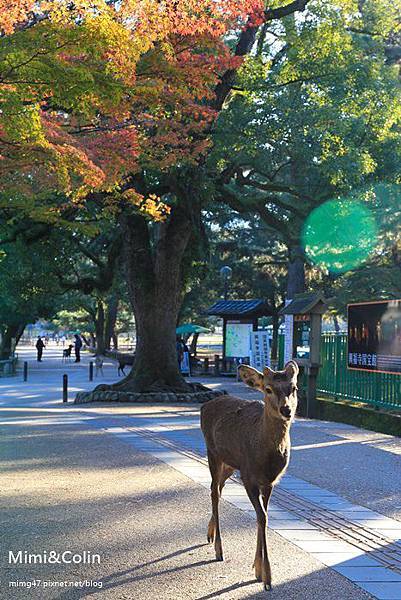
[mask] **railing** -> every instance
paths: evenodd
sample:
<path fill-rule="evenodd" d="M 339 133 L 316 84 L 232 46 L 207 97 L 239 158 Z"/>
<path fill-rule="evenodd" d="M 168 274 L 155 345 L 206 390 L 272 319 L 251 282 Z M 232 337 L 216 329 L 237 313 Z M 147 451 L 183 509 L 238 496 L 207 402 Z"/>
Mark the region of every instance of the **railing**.
<path fill-rule="evenodd" d="M 321 337 L 321 363 L 317 383 L 318 394 L 338 399 L 364 403 L 378 407 L 401 410 L 401 375 L 396 375 L 384 373 L 367 372 L 347 369 L 347 334 L 324 333 Z M 279 367 L 282 369 L 284 349 L 284 335 L 280 335 L 279 344 Z"/>
<path fill-rule="evenodd" d="M 401 410 L 401 375 L 360 371 L 347 369 L 347 335 L 326 333 L 322 335 L 321 344 L 321 367 L 319 371 L 317 386 L 318 392 L 335 398 L 361 402 L 376 406 Z"/>

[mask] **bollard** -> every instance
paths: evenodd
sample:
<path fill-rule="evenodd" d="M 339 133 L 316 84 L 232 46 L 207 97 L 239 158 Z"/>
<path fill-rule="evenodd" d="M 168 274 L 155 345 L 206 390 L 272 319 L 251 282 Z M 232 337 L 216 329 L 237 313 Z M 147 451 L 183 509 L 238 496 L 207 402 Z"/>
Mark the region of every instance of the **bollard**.
<path fill-rule="evenodd" d="M 28 378 L 28 362 L 26 361 L 24 361 L 23 370 L 23 381 L 26 382 Z"/>
<path fill-rule="evenodd" d="M 94 365 L 93 361 L 90 361 L 89 366 L 89 381 L 93 381 L 93 373 Z"/>
<path fill-rule="evenodd" d="M 68 376 L 69 375 L 65 374 L 63 376 L 63 403 L 67 402 L 68 400 Z"/>
<path fill-rule="evenodd" d="M 204 373 L 207 374 L 208 374 L 209 370 L 209 358 L 207 357 L 205 357 L 204 362 Z"/>

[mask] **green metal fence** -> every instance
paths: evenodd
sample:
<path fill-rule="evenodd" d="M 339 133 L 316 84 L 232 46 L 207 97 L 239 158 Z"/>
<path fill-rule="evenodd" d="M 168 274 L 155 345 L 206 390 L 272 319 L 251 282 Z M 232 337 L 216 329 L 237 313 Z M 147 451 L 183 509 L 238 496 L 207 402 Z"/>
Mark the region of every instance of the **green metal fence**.
<path fill-rule="evenodd" d="M 322 335 L 321 344 L 321 365 L 317 384 L 318 392 L 336 398 L 362 402 L 376 406 L 401 410 L 401 375 L 397 375 L 351 370 L 347 369 L 347 335 L 341 334 L 327 333 Z"/>
<path fill-rule="evenodd" d="M 351 370 L 347 369 L 347 334 L 324 333 L 321 338 L 321 366 L 318 377 L 317 388 L 320 395 L 352 401 L 362 402 L 379 407 L 401 410 L 401 375 L 397 375 Z M 283 366 L 284 343 L 284 335 L 280 335 L 279 344 L 279 369 Z"/>

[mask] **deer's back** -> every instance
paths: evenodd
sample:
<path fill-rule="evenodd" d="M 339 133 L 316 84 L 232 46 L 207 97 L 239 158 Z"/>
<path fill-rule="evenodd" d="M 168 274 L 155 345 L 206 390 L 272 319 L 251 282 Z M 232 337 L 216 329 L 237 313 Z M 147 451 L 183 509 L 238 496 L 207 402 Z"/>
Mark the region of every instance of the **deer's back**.
<path fill-rule="evenodd" d="M 205 403 L 201 408 L 201 428 L 209 451 L 222 459 L 228 465 L 236 469 L 240 469 L 245 457 L 250 458 L 249 453 L 260 445 L 256 442 L 260 433 L 260 425 L 264 409 L 263 402 L 245 400 L 232 396 L 222 396 Z"/>

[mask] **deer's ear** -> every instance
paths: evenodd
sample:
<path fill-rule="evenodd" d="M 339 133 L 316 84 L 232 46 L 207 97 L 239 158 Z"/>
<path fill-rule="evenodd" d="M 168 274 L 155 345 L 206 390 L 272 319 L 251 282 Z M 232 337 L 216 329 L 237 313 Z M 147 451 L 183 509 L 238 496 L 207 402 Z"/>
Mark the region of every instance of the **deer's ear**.
<path fill-rule="evenodd" d="M 238 372 L 243 382 L 249 386 L 256 389 L 263 390 L 263 374 L 258 371 L 254 368 L 246 365 L 242 365 L 238 368 Z"/>
<path fill-rule="evenodd" d="M 296 362 L 291 360 L 285 365 L 284 369 L 288 378 L 292 380 L 295 379 L 296 381 L 299 372 L 299 368 L 297 363 Z"/>
<path fill-rule="evenodd" d="M 264 377 L 268 380 L 273 380 L 275 373 L 275 371 L 270 368 L 271 367 L 266 366 L 263 371 L 263 373 Z"/>

